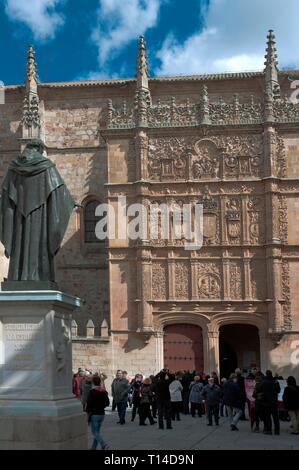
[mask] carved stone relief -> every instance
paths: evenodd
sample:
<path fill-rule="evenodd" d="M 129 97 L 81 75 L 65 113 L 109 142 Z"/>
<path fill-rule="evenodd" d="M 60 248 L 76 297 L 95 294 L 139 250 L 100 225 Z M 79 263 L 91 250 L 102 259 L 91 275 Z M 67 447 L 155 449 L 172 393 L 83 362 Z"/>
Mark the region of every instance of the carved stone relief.
<path fill-rule="evenodd" d="M 185 179 L 188 177 L 187 156 L 188 150 L 188 146 L 185 139 L 171 137 L 169 138 L 164 138 L 150 139 L 149 146 L 149 154 L 148 169 L 149 179 L 157 180 L 170 179 Z"/>
<path fill-rule="evenodd" d="M 283 260 L 282 265 L 282 295 L 284 300 L 283 309 L 284 323 L 284 327 L 287 331 L 291 330 L 292 326 L 291 303 L 290 279 L 289 267 L 289 263 L 287 260 Z"/>
<path fill-rule="evenodd" d="M 166 262 L 162 261 L 153 261 L 152 266 L 152 296 L 154 300 L 166 300 L 167 296 L 167 278 L 168 280 L 167 271 L 167 267 Z"/>
<path fill-rule="evenodd" d="M 219 201 L 218 197 L 212 196 L 208 188 L 206 188 L 204 194 L 198 201 L 203 207 L 203 239 L 204 245 L 219 244 L 220 242 L 220 226 L 219 220 L 220 216 L 219 211 Z"/>
<path fill-rule="evenodd" d="M 198 140 L 195 136 L 186 138 L 182 137 L 153 138 L 149 140 L 149 153 L 148 168 L 149 178 L 153 180 L 174 179 L 172 180 L 192 179 L 200 181 L 206 179 L 218 179 L 220 176 L 220 165 L 222 165 L 222 158 L 224 158 L 224 178 L 258 177 L 263 175 L 263 143 L 262 134 L 244 136 L 238 135 L 230 136 L 218 135 Z"/>
<path fill-rule="evenodd" d="M 287 200 L 286 196 L 282 195 L 280 195 L 279 197 L 278 195 L 279 205 L 279 237 L 282 243 L 287 244 L 288 242 L 288 219 L 287 204 Z"/>
<path fill-rule="evenodd" d="M 252 296 L 254 299 L 263 300 L 266 298 L 266 286 L 265 282 L 266 276 L 266 272 L 265 261 L 261 260 L 251 260 L 250 267 L 251 290 Z"/>
<path fill-rule="evenodd" d="M 249 200 L 247 204 L 247 208 L 249 223 L 249 235 L 251 244 L 261 244 L 264 242 L 265 230 L 264 228 L 265 224 L 264 211 L 264 207 L 263 200 L 258 197 L 254 197 Z"/>
<path fill-rule="evenodd" d="M 241 261 L 230 261 L 229 268 L 230 275 L 229 275 L 230 297 L 233 299 L 237 300 L 242 299 L 243 295 L 242 290 L 242 265 Z"/>
<path fill-rule="evenodd" d="M 220 161 L 219 160 L 219 151 L 215 144 L 212 140 L 203 139 L 197 142 L 194 146 L 195 154 L 192 159 L 192 177 L 195 179 L 213 179 L 218 177 Z"/>
<path fill-rule="evenodd" d="M 230 244 L 241 244 L 241 204 L 240 199 L 236 198 L 230 198 L 226 203 L 226 221 L 227 233 L 228 239 Z"/>
<path fill-rule="evenodd" d="M 213 263 L 203 262 L 198 265 L 198 297 L 201 299 L 221 299 L 221 285 L 222 287 L 220 272 L 220 267 L 218 263 Z"/>
<path fill-rule="evenodd" d="M 189 264 L 186 262 L 176 262 L 175 265 L 175 297 L 179 299 L 188 299 L 189 297 Z"/>

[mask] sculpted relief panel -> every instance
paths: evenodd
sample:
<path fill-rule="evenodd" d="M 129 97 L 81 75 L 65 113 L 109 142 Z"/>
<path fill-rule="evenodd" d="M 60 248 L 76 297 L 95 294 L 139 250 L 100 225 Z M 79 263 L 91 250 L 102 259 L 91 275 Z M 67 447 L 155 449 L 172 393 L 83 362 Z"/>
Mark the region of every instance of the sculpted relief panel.
<path fill-rule="evenodd" d="M 251 289 L 251 292 L 253 299 L 264 300 L 267 296 L 265 279 L 267 278 L 266 274 L 266 270 L 265 261 L 261 260 L 252 260 L 250 266 Z"/>
<path fill-rule="evenodd" d="M 188 153 L 188 144 L 184 138 L 169 137 L 171 138 L 164 138 L 150 139 L 149 146 L 149 156 L 148 169 L 149 179 L 155 180 L 172 179 L 176 180 L 179 179 L 187 179 L 188 177 L 187 157 Z"/>
<path fill-rule="evenodd" d="M 224 159 L 224 173 L 227 178 L 256 177 L 262 177 L 262 163 L 263 145 L 261 136 L 250 136 L 246 137 L 232 136 L 227 143 Z"/>
<path fill-rule="evenodd" d="M 152 264 L 152 296 L 154 300 L 167 300 L 167 285 L 168 281 L 167 270 L 167 264 L 163 261 L 154 261 Z"/>
<path fill-rule="evenodd" d="M 252 197 L 254 198 L 250 198 L 247 204 L 247 209 L 249 228 L 249 238 L 251 244 L 260 244 L 264 243 L 265 235 L 265 223 L 264 225 L 265 218 L 264 203 L 262 198 L 256 197 Z"/>
<path fill-rule="evenodd" d="M 203 246 L 212 246 L 226 244 L 237 246 L 244 244 L 261 245 L 265 244 L 265 205 L 263 197 L 247 195 L 240 196 L 236 195 L 213 194 L 207 185 L 201 194 L 196 197 L 193 195 L 181 197 L 170 196 L 166 199 L 152 199 L 151 214 L 148 218 L 148 226 L 152 227 L 149 233 L 149 240 L 153 246 L 184 246 L 186 240 L 184 236 L 183 204 L 190 204 L 194 207 L 196 203 L 202 205 L 203 211 Z M 282 196 L 280 203 L 279 224 L 280 237 L 283 241 L 287 231 L 286 209 L 284 210 L 285 201 Z M 179 226 L 179 215 L 181 219 L 181 226 Z M 178 213 L 174 216 L 176 209 Z M 168 218 L 172 213 L 172 217 Z"/>
<path fill-rule="evenodd" d="M 207 245 L 220 244 L 220 233 L 219 198 L 211 195 L 210 191 L 206 188 L 203 196 L 199 198 L 198 202 L 203 205 L 203 244 Z"/>
<path fill-rule="evenodd" d="M 241 261 L 230 261 L 229 270 L 229 288 L 230 296 L 232 299 L 237 300 L 242 299 L 243 295 L 242 288 L 242 265 Z"/>
<path fill-rule="evenodd" d="M 149 179 L 158 181 L 169 180 L 184 180 L 188 179 L 199 180 L 224 178 L 263 177 L 263 140 L 262 135 L 258 135 L 238 136 L 212 136 L 208 138 L 199 139 L 195 136 L 189 137 L 171 137 L 153 138 L 149 139 L 149 152 L 148 171 Z"/>
<path fill-rule="evenodd" d="M 227 236 L 230 244 L 241 244 L 241 203 L 240 199 L 236 198 L 230 198 L 226 203 L 226 212 L 225 216 L 226 220 L 226 224 Z"/>
<path fill-rule="evenodd" d="M 192 157 L 192 178 L 196 180 L 197 179 L 211 179 L 218 178 L 219 172 L 220 161 L 218 148 L 212 140 L 204 139 L 195 143 L 194 147 L 195 153 Z"/>
<path fill-rule="evenodd" d="M 198 299 L 219 299 L 222 297 L 221 293 L 222 287 L 220 271 L 220 267 L 219 263 L 214 263 L 202 262 L 198 267 Z"/>
<path fill-rule="evenodd" d="M 187 262 L 176 262 L 175 265 L 175 297 L 179 299 L 188 299 L 189 297 L 189 266 Z"/>

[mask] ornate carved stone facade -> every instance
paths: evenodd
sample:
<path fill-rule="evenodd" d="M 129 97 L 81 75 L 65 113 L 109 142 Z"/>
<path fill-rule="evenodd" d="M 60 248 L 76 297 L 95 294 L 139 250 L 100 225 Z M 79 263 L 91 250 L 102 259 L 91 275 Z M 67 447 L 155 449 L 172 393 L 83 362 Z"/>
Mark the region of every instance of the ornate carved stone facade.
<path fill-rule="evenodd" d="M 163 330 L 166 324 L 185 323 L 201 326 L 203 334 L 205 368 L 207 372 L 220 369 L 219 338 L 223 326 L 231 324 L 256 326 L 259 333 L 261 366 L 289 373 L 289 353 L 293 339 L 298 339 L 299 323 L 299 288 L 296 283 L 299 273 L 298 197 L 299 193 L 299 105 L 289 101 L 289 78 L 299 79 L 299 71 L 279 71 L 276 65 L 274 35 L 269 32 L 265 70 L 261 72 L 211 75 L 188 77 L 149 78 L 144 39 L 140 40 L 136 79 L 55 84 L 37 83 L 34 57 L 30 51 L 26 86 L 10 87 L 6 90 L 7 103 L 2 108 L 0 135 L 1 140 L 0 173 L 2 177 L 9 162 L 19 150 L 17 138 L 25 139 L 32 135 L 44 136 L 48 149 L 48 156 L 54 160 L 77 201 L 82 202 L 91 197 L 117 207 L 117 197 L 126 196 L 128 204 L 139 202 L 149 206 L 155 203 L 166 207 L 201 204 L 203 209 L 203 248 L 186 249 L 186 238 L 174 239 L 174 214 L 169 217 L 168 236 L 163 238 L 159 213 L 152 224 L 158 226 L 158 237 L 154 238 L 149 230 L 140 241 L 117 237 L 107 243 L 106 252 L 101 244 L 87 245 L 83 239 L 82 214 L 75 213 L 58 261 L 58 270 L 62 289 L 86 297 L 86 304 L 75 317 L 78 333 L 74 341 L 75 366 L 99 367 L 112 376 L 117 368 L 124 368 L 132 374 L 139 370 L 148 375 L 163 367 Z M 96 327 L 92 345 L 83 337 L 89 318 Z M 107 325 L 104 339 L 100 334 L 103 322 Z"/>

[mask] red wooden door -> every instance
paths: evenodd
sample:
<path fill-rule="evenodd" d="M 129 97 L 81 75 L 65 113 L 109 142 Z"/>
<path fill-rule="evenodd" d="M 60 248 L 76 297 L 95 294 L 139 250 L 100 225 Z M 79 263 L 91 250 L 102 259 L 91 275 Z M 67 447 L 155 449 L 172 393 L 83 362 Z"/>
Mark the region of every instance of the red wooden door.
<path fill-rule="evenodd" d="M 176 372 L 182 370 L 187 370 L 200 372 L 204 371 L 203 348 L 202 330 L 199 326 L 187 324 L 175 324 L 166 326 L 164 330 L 164 367 L 173 372 Z"/>

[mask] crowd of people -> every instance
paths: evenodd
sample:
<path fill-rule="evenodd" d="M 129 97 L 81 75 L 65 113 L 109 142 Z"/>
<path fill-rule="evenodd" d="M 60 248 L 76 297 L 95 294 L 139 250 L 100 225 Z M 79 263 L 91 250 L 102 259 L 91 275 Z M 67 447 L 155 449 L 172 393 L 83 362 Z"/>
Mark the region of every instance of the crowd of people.
<path fill-rule="evenodd" d="M 245 379 L 239 368 L 227 378 L 219 379 L 215 371 L 210 375 L 186 371 L 173 374 L 168 370 L 164 369 L 156 375 L 145 377 L 139 373 L 130 381 L 126 371 L 118 370 L 111 386 L 112 410 L 117 410 L 118 418 L 118 424 L 125 425 L 128 406 L 132 408 L 131 419 L 133 423 L 138 415 L 140 426 L 146 426 L 148 421 L 150 425 L 158 424 L 158 429 L 173 429 L 174 421 L 181 421 L 181 414 L 191 414 L 192 418 L 202 418 L 205 414 L 207 426 L 219 425 L 220 417 L 228 417 L 230 431 L 238 431 L 238 424 L 240 420 L 247 420 L 245 413 L 247 398 L 245 387 Z M 93 437 L 92 449 L 96 449 L 99 444 L 104 449 L 109 449 L 100 432 L 105 414 L 105 409 L 111 404 L 105 385 L 106 375 L 102 373 L 92 374 L 91 371 L 79 369 L 73 378 L 73 393 L 81 400 L 83 409 L 87 414 Z M 269 369 L 265 374 L 258 370 L 253 370 L 245 377 L 255 381 L 253 394 L 254 402 L 254 432 L 261 432 L 260 426 L 263 422 L 263 434 L 272 434 L 272 420 L 275 435 L 280 435 L 280 425 L 278 409 L 278 395 L 280 391 L 279 379 L 283 379 L 276 373 L 274 377 Z M 283 406 L 291 421 L 291 433 L 299 436 L 299 388 L 294 377 L 290 376 L 283 394 Z"/>

